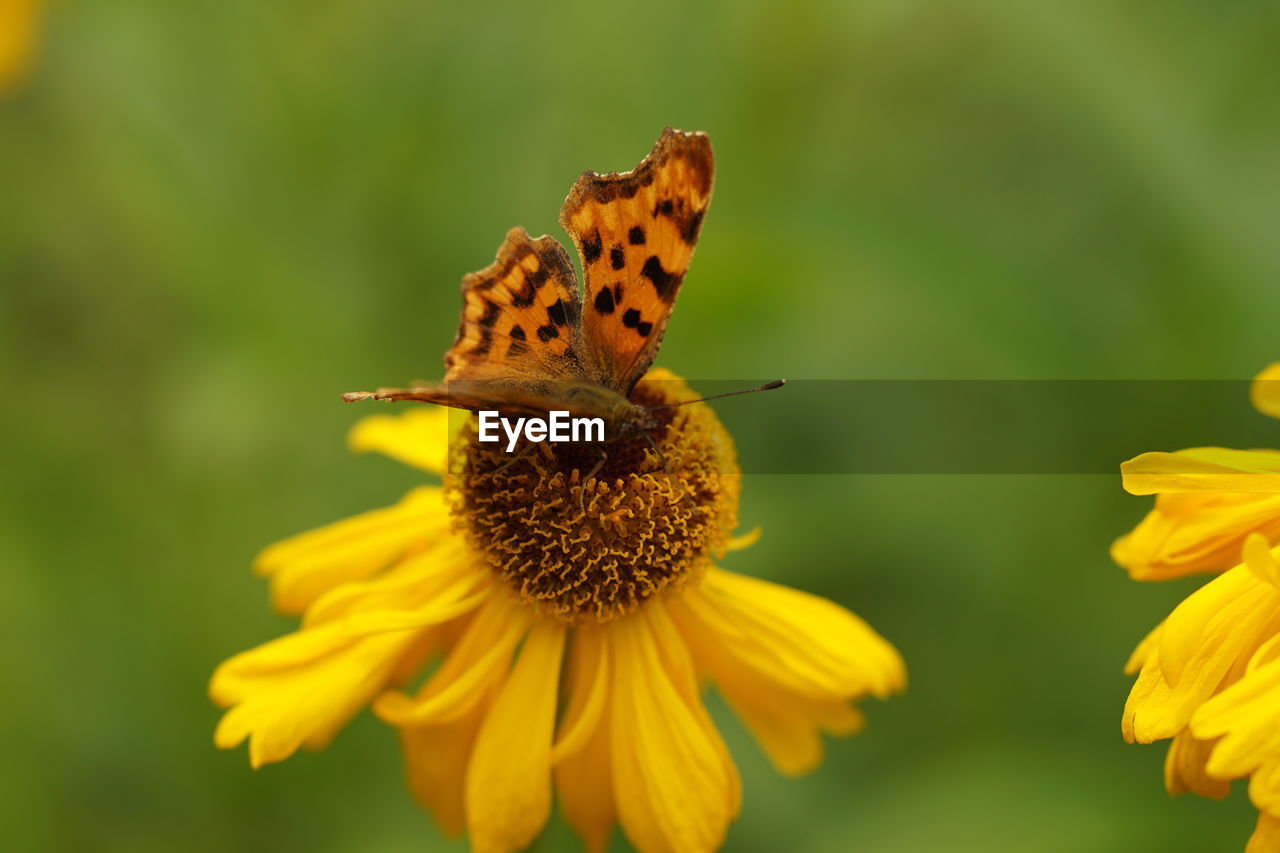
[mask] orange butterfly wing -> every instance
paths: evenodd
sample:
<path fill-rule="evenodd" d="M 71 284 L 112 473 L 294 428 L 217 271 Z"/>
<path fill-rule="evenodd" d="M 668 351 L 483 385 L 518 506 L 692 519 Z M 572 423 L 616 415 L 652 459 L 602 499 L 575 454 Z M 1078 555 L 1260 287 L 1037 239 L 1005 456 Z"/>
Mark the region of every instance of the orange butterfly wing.
<path fill-rule="evenodd" d="M 713 157 L 708 137 L 702 133 L 689 133 L 666 128 L 648 156 L 629 172 L 604 174 L 586 171 L 573 187 L 561 211 L 560 222 L 573 239 L 581 258 L 586 282 L 584 331 L 587 371 L 598 382 L 626 396 L 654 361 L 695 246 L 712 193 Z"/>
<path fill-rule="evenodd" d="M 511 228 L 493 264 L 462 279 L 463 306 L 457 335 L 446 355 L 444 383 L 417 383 L 407 388 L 381 388 L 373 392 L 344 393 L 343 399 L 414 400 L 472 410 L 493 409 L 521 412 L 546 412 L 567 396 L 569 388 L 588 382 L 579 353 L 583 350 L 579 288 L 571 262 L 563 246 L 551 236 L 531 239 L 524 228 Z"/>
<path fill-rule="evenodd" d="M 510 229 L 493 265 L 462 278 L 463 305 L 460 324 L 454 343 L 445 356 L 445 381 L 504 379 L 516 377 L 583 378 L 582 358 L 581 305 L 576 275 L 566 252 L 557 239 L 547 236 L 532 240 L 523 228 Z"/>

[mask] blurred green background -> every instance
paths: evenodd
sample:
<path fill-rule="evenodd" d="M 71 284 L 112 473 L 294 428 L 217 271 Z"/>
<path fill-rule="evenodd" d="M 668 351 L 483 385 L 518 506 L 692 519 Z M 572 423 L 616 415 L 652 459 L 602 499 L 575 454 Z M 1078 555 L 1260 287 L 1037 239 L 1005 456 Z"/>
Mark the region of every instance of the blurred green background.
<path fill-rule="evenodd" d="M 220 659 L 288 630 L 247 568 L 256 549 L 287 534 L 394 500 L 416 477 L 388 460 L 348 456 L 343 433 L 360 413 L 337 402 L 337 392 L 435 374 L 456 326 L 460 274 L 487 265 L 508 226 L 556 234 L 559 203 L 580 170 L 629 168 L 667 125 L 710 131 L 718 156 L 717 196 L 660 362 L 691 378 L 1246 378 L 1280 355 L 1278 8 L 1269 2 L 758 2 L 598 4 L 64 0 L 51 9 L 27 86 L 0 102 L 0 371 L 5 401 L 0 527 L 0 844 L 11 850 L 451 850 L 407 794 L 392 732 L 365 714 L 331 748 L 253 773 L 244 754 L 215 751 L 205 679 Z M 742 521 L 765 526 L 764 540 L 726 565 L 819 592 L 852 607 L 901 648 L 912 672 L 909 692 L 871 710 L 867 733 L 832 745 L 824 768 L 799 782 L 779 779 L 733 720 L 715 707 L 745 778 L 745 808 L 727 843 L 733 851 L 1197 851 L 1242 849 L 1254 816 L 1241 792 L 1225 803 L 1165 797 L 1161 747 L 1125 746 L 1118 728 L 1128 681 L 1119 670 L 1132 645 L 1200 580 L 1140 586 L 1108 562 L 1106 546 L 1147 508 L 1110 477 L 759 476 L 746 481 Z M 802 417 L 780 393 L 751 400 L 752 417 Z M 537 849 L 578 849 L 557 817 Z M 902 424 L 923 442 L 946 424 Z M 788 446 L 752 447 L 785 460 Z"/>

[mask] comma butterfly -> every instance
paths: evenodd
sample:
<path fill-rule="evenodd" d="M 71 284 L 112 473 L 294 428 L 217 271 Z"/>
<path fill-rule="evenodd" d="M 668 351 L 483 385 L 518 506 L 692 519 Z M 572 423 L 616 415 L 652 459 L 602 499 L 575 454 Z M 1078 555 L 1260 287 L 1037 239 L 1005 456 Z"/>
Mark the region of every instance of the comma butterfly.
<path fill-rule="evenodd" d="M 633 170 L 602 175 L 586 170 L 573 186 L 560 212 L 560 222 L 577 247 L 586 281 L 585 300 L 566 250 L 550 235 L 532 239 L 522 226 L 510 229 L 493 265 L 463 277 L 461 322 L 455 341 L 446 354 L 444 383 L 343 394 L 343 400 L 415 400 L 475 411 L 488 410 L 545 415 L 550 410 L 568 410 L 573 416 L 603 418 L 613 439 L 646 433 L 658 425 L 652 411 L 629 400 L 632 390 L 653 363 L 694 250 L 711 197 L 714 159 L 707 134 L 666 128 L 650 152 Z"/>

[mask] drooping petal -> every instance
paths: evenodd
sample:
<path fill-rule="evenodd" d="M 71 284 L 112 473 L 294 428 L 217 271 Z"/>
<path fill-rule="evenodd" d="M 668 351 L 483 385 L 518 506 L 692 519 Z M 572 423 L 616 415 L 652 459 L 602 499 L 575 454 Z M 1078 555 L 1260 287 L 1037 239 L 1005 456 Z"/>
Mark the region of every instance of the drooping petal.
<path fill-rule="evenodd" d="M 370 577 L 413 550 L 448 539 L 449 519 L 441 489 L 432 487 L 422 487 L 413 490 L 393 506 L 364 513 L 289 538 L 263 549 L 255 561 L 254 570 L 271 578 L 272 603 L 282 613 L 299 614 L 322 595 L 345 583 Z"/>
<path fill-rule="evenodd" d="M 1234 661 L 1248 659 L 1260 644 L 1273 635 L 1280 599 L 1275 588 L 1261 581 L 1244 566 L 1237 566 L 1194 592 L 1178 605 L 1166 620 L 1160 641 L 1159 660 L 1164 676 L 1176 688 L 1187 678 L 1202 682 L 1204 687 L 1212 689 Z"/>
<path fill-rule="evenodd" d="M 863 715 L 846 700 L 817 701 L 805 696 L 782 691 L 762 693 L 759 688 L 763 685 L 743 686 L 746 682 L 722 676 L 716 683 L 727 702 L 747 727 L 777 770 L 784 775 L 794 777 L 811 772 L 822 762 L 824 748 L 821 735 L 848 736 L 860 731 L 865 722 Z"/>
<path fill-rule="evenodd" d="M 468 768 L 465 786 L 466 813 L 473 850 L 479 853 L 506 853 L 528 846 L 545 825 L 551 810 L 551 753 L 559 679 L 566 629 L 560 622 L 545 619 L 535 622 L 513 668 L 482 725 Z"/>
<path fill-rule="evenodd" d="M 370 579 L 345 583 L 325 593 L 308 608 L 303 617 L 304 627 L 368 612 L 403 610 L 405 601 L 431 601 L 442 597 L 459 600 L 491 583 L 491 574 L 459 538 L 450 538 L 443 541 L 439 546 L 404 557 L 390 568 Z"/>
<path fill-rule="evenodd" d="M 458 836 L 466 829 L 464 789 L 467 768 L 478 731 L 497 693 L 499 685 L 495 683 L 483 689 L 477 700 L 465 713 L 447 722 L 404 726 L 398 728 L 409 786 L 416 799 L 432 816 L 447 835 Z"/>
<path fill-rule="evenodd" d="M 1193 736 L 1190 731 L 1185 730 L 1173 738 L 1166 755 L 1165 770 L 1166 789 L 1171 796 L 1189 792 L 1208 798 L 1221 799 L 1230 794 L 1230 781 L 1208 775 L 1206 764 L 1216 742 L 1212 740 L 1201 740 Z"/>
<path fill-rule="evenodd" d="M 1277 558 L 1277 552 L 1273 552 L 1267 538 L 1259 533 L 1251 533 L 1244 543 L 1243 553 L 1244 563 L 1259 580 L 1280 590 L 1280 562 Z"/>
<path fill-rule="evenodd" d="M 1274 853 L 1280 849 L 1280 817 L 1273 816 L 1265 812 L 1260 812 L 1254 832 L 1250 838 L 1245 849 L 1245 853 Z"/>
<path fill-rule="evenodd" d="M 234 748 L 249 736 L 251 764 L 255 767 L 287 758 L 306 741 L 327 741 L 386 684 L 398 660 L 420 636 L 420 630 L 376 634 L 352 640 L 335 624 L 287 635 L 227 661 L 214 674 L 209 693 L 218 705 L 231 706 L 217 727 L 214 742 L 221 748 Z"/>
<path fill-rule="evenodd" d="M 1131 531 L 1113 544 L 1110 556 L 1137 580 L 1165 580 L 1198 572 L 1223 571 L 1238 564 L 1244 538 L 1254 531 L 1270 537 L 1280 535 L 1280 494 L 1209 492 L 1162 494 L 1157 497 L 1154 509 Z"/>
<path fill-rule="evenodd" d="M 906 676 L 896 651 L 852 614 L 827 601 L 775 585 L 755 582 L 719 570 L 709 574 L 701 590 L 689 590 L 669 607 L 700 671 L 706 672 L 782 774 L 798 775 L 814 769 L 822 758 L 821 732 L 845 736 L 858 731 L 864 718 L 848 702 L 876 690 L 882 695 L 902 684 Z"/>
<path fill-rule="evenodd" d="M 695 653 L 705 659 L 728 657 L 767 680 L 820 701 L 871 694 L 882 698 L 905 687 L 905 668 L 897 651 L 854 614 L 826 599 L 776 584 L 714 568 L 709 570 L 701 587 L 687 592 L 673 610 L 696 620 L 696 626 L 686 617 L 684 633 Z"/>
<path fill-rule="evenodd" d="M 610 751 L 609 700 L 611 678 L 608 651 L 599 626 L 584 626 L 575 629 L 569 664 L 568 705 L 559 729 L 552 755 L 555 784 L 562 812 L 569 824 L 580 834 L 589 853 L 603 853 L 616 820 Z"/>
<path fill-rule="evenodd" d="M 1193 712 L 1218 690 L 1242 676 L 1253 653 L 1276 631 L 1278 614 L 1269 602 L 1275 591 L 1252 576 L 1245 567 L 1240 566 L 1210 582 L 1183 601 L 1162 626 L 1154 650 L 1150 650 L 1125 705 L 1121 728 L 1127 741 L 1146 743 L 1175 736 L 1185 728 Z"/>
<path fill-rule="evenodd" d="M 614 674 L 614 692 L 609 704 L 614 791 L 621 825 L 632 843 L 643 853 L 666 851 L 701 853 L 719 848 L 731 816 L 733 781 L 726 771 L 721 752 L 678 685 L 673 683 L 650 625 L 642 612 L 610 622 L 606 628 Z"/>
<path fill-rule="evenodd" d="M 1268 450 L 1239 450 L 1216 447 L 1198 447 L 1172 453 L 1149 452 L 1122 463 L 1123 487 L 1133 495 L 1168 493 L 1212 491 L 1280 494 L 1280 452 Z"/>
<path fill-rule="evenodd" d="M 1280 721 L 1280 661 L 1274 661 L 1255 669 L 1201 706 L 1192 717 L 1191 727 L 1196 736 L 1205 739 L 1220 738 L 1206 766 L 1209 774 L 1223 778 L 1238 778 L 1252 773 L 1250 796 L 1258 807 L 1280 813 Z"/>
<path fill-rule="evenodd" d="M 378 697 L 374 704 L 374 712 L 386 722 L 398 726 L 421 725 L 454 720 L 469 712 L 491 686 L 504 680 L 514 651 L 532 621 L 530 611 L 503 591 L 495 591 L 480 608 L 458 642 L 450 651 L 441 666 L 413 697 L 398 691 L 390 691 Z"/>
<path fill-rule="evenodd" d="M 1133 675 L 1138 673 L 1148 660 L 1158 649 L 1160 634 L 1163 628 L 1163 621 L 1145 636 L 1131 654 L 1124 668 L 1124 674 Z"/>
<path fill-rule="evenodd" d="M 588 624 L 575 629 L 570 658 L 568 696 L 568 703 L 557 733 L 552 759 L 554 763 L 583 749 L 602 719 L 609 689 L 610 679 L 609 657 L 598 626 Z"/>
<path fill-rule="evenodd" d="M 326 744 L 371 697 L 399 678 L 408 657 L 420 661 L 433 649 L 432 629 L 477 607 L 485 593 L 487 576 L 462 559 L 444 559 L 429 567 L 421 561 L 408 561 L 377 578 L 341 588 L 342 602 L 323 618 L 309 619 L 301 630 L 230 659 L 217 669 L 210 685 L 211 696 L 221 705 L 232 706 L 221 722 L 215 736 L 219 746 L 230 747 L 251 736 L 250 753 L 254 766 L 286 758 L 301 745 L 316 747 Z"/>
<path fill-rule="evenodd" d="M 700 681 L 693 659 L 666 606 L 655 603 L 643 612 L 642 616 L 648 624 L 658 651 L 660 661 L 667 675 L 703 729 L 705 736 L 719 755 L 728 784 L 726 792 L 726 805 L 730 819 L 736 818 L 741 808 L 741 781 L 731 755 L 701 698 Z"/>
<path fill-rule="evenodd" d="M 348 433 L 348 447 L 355 452 L 379 452 L 396 460 L 432 473 L 441 474 L 445 469 L 451 433 L 447 409 L 436 406 L 410 406 L 394 413 L 367 416 L 356 423 Z"/>
<path fill-rule="evenodd" d="M 1254 380 L 1251 386 L 1251 402 L 1258 411 L 1272 417 L 1280 418 L 1280 363 L 1275 363 L 1263 370 Z"/>

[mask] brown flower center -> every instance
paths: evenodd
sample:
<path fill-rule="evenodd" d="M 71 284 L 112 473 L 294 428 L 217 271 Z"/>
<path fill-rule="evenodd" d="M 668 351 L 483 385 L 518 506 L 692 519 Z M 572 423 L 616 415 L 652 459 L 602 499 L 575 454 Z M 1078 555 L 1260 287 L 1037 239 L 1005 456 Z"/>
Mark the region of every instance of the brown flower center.
<path fill-rule="evenodd" d="M 474 417 L 460 432 L 451 451 L 446 487 L 456 523 L 504 581 L 540 611 L 572 623 L 589 618 L 605 621 L 628 612 L 655 595 L 700 574 L 712 558 L 721 555 L 735 524 L 740 478 L 731 439 L 708 405 L 696 403 L 657 412 L 661 425 L 649 434 L 666 459 L 665 471 L 658 455 L 643 436 L 600 444 L 539 444 L 514 463 L 510 461 L 524 446 L 509 455 L 501 444 L 477 443 Z M 653 407 L 697 396 L 681 381 L 656 371 L 632 392 L 633 402 Z"/>

